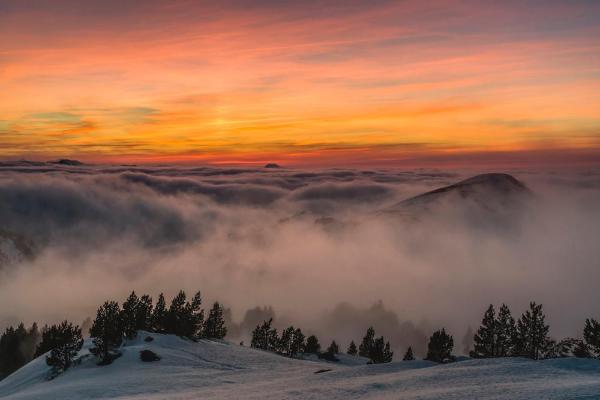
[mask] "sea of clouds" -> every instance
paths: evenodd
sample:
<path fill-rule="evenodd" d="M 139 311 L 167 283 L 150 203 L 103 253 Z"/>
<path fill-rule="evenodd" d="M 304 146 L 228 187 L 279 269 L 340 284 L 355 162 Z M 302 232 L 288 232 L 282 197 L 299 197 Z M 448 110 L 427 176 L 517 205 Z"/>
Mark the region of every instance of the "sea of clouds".
<path fill-rule="evenodd" d="M 254 322 L 273 313 L 278 327 L 291 323 L 320 336 L 324 342 L 334 338 L 345 347 L 351 339 L 358 341 L 371 323 L 399 352 L 412 344 L 421 353 L 430 331 L 445 326 L 455 337 L 457 354 L 462 352 L 462 339 L 468 327 L 476 328 L 487 305 L 506 303 L 519 315 L 531 299 L 544 304 L 554 338 L 580 335 L 585 317 L 600 317 L 598 284 L 600 277 L 600 174 L 596 171 L 514 171 L 510 172 L 534 192 L 527 200 L 528 206 L 504 224 L 476 224 L 447 210 L 472 204 L 450 204 L 436 212 L 418 216 L 387 212 L 405 199 L 461 180 L 480 171 L 403 170 L 399 169 L 335 169 L 317 170 L 195 167 L 71 166 L 46 164 L 5 163 L 0 166 L 0 231 L 23 238 L 34 254 L 20 262 L 3 265 L 0 270 L 0 326 L 20 321 L 45 323 L 67 318 L 77 322 L 93 314 L 104 299 L 123 300 L 131 290 L 156 296 L 163 291 L 168 298 L 183 288 L 190 294 L 201 289 L 207 306 L 217 299 L 233 311 L 232 338 L 246 339 Z"/>

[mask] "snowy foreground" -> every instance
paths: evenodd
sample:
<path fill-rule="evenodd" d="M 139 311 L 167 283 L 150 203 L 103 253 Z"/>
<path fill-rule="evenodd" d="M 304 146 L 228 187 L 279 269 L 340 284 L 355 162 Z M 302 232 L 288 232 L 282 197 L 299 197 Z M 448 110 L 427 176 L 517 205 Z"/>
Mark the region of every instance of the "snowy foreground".
<path fill-rule="evenodd" d="M 174 336 L 141 333 L 137 339 L 122 346 L 123 355 L 110 366 L 97 367 L 87 350 L 89 340 L 81 352 L 83 362 L 50 382 L 46 378 L 49 370 L 43 357 L 38 358 L 0 382 L 0 398 L 15 399 L 77 399 L 100 398 L 143 399 L 313 399 L 513 399 L 600 399 L 600 360 L 570 358 L 539 361 L 512 358 L 488 360 L 468 360 L 446 365 L 438 365 L 425 361 L 397 362 L 381 365 L 364 365 L 364 359 L 342 355 L 339 363 L 292 359 L 229 343 L 204 341 L 194 343 Z M 141 362 L 138 352 L 148 348 L 163 358 L 157 362 Z M 150 334 L 155 340 L 147 343 L 143 339 Z"/>

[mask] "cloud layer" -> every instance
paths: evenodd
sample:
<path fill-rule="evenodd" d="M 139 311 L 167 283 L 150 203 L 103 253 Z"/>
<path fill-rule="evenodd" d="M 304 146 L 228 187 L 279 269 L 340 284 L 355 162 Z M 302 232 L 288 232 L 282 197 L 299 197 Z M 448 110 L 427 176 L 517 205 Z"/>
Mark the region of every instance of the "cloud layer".
<path fill-rule="evenodd" d="M 66 317 L 79 321 L 94 312 L 97 305 L 107 298 L 123 299 L 131 289 L 156 296 L 162 291 L 171 296 L 181 287 L 191 292 L 201 288 L 207 301 L 219 300 L 232 309 L 232 318 L 240 323 L 246 311 L 257 306 L 272 306 L 279 323 L 295 323 L 327 340 L 334 338 L 346 346 L 350 339 L 359 340 L 361 332 L 370 324 L 394 341 L 399 351 L 411 344 L 418 348 L 434 328 L 446 326 L 459 343 L 468 326 L 476 326 L 487 304 L 506 302 L 519 314 L 531 299 L 545 303 L 554 336 L 578 335 L 585 317 L 597 317 L 599 266 L 600 175 L 594 172 L 562 173 L 516 171 L 514 175 L 530 187 L 533 193 L 522 211 L 491 215 L 490 204 L 453 197 L 423 215 L 397 211 L 403 199 L 455 182 L 474 173 L 465 171 L 339 170 L 240 169 L 34 165 L 4 163 L 0 175 L 0 218 L 3 230 L 33 242 L 35 257 L 1 267 L 0 275 L 0 321 L 53 321 Z M 472 217 L 486 218 L 505 218 L 504 224 L 478 224 Z"/>

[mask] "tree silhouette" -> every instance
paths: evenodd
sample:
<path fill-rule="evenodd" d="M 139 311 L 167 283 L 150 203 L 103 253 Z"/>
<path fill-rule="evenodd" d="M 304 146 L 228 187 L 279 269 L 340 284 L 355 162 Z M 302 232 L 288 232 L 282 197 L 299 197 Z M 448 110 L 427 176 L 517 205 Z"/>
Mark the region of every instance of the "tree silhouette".
<path fill-rule="evenodd" d="M 545 316 L 542 309 L 542 304 L 537 305 L 535 302 L 530 302 L 530 308 L 521 317 L 517 323 L 515 339 L 515 351 L 516 355 L 530 358 L 536 360 L 545 357 L 546 353 L 553 344 L 548 335 L 549 327 L 545 322 Z"/>
<path fill-rule="evenodd" d="M 227 330 L 224 319 L 223 308 L 218 302 L 215 302 L 212 308 L 209 313 L 208 317 L 204 323 L 203 337 L 214 339 L 222 339 L 227 335 Z"/>
<path fill-rule="evenodd" d="M 160 293 L 157 303 L 152 312 L 151 319 L 151 330 L 158 332 L 162 332 L 166 331 L 167 319 L 167 312 L 165 299 L 163 293 Z"/>
<path fill-rule="evenodd" d="M 365 357 L 369 357 L 371 353 L 372 349 L 374 345 L 374 340 L 375 332 L 373 326 L 369 327 L 359 346 L 359 356 Z"/>
<path fill-rule="evenodd" d="M 94 347 L 90 348 L 90 352 L 100 358 L 102 365 L 109 364 L 115 357 L 115 350 L 121 345 L 123 338 L 123 329 L 120 309 L 118 303 L 113 301 L 107 301 L 98 309 L 96 318 L 93 322 L 90 332 Z"/>
<path fill-rule="evenodd" d="M 312 335 L 307 338 L 306 342 L 305 351 L 307 353 L 316 354 L 320 352 L 321 346 L 319 342 L 317 337 L 313 335 Z"/>
<path fill-rule="evenodd" d="M 470 352 L 470 356 L 476 358 L 488 358 L 496 356 L 496 342 L 497 332 L 496 327 L 497 327 L 494 308 L 492 304 L 490 304 L 484 315 L 481 325 L 473 338 L 474 345 L 474 349 Z"/>
<path fill-rule="evenodd" d="M 355 343 L 353 342 L 355 341 L 351 341 L 351 342 L 347 350 L 347 354 L 352 356 L 356 356 L 358 353 L 358 351 Z"/>
<path fill-rule="evenodd" d="M 83 339 L 80 327 L 79 326 L 75 326 L 67 321 L 64 321 L 60 324 L 51 326 L 48 330 L 54 332 L 50 335 L 53 341 L 50 353 L 46 358 L 46 363 L 53 368 L 55 374 L 65 371 L 72 365 L 74 357 L 77 355 L 83 344 Z"/>
<path fill-rule="evenodd" d="M 455 357 L 451 354 L 454 344 L 453 337 L 447 334 L 444 328 L 433 333 L 433 334 L 430 338 L 428 345 L 428 350 L 427 355 L 425 359 L 431 361 L 441 363 L 445 363 L 449 362 L 454 361 Z"/>
<path fill-rule="evenodd" d="M 516 329 L 515 325 L 515 321 L 511 314 L 510 310 L 506 304 L 502 304 L 499 310 L 496 321 L 496 348 L 495 357 L 506 357 L 511 355 L 514 347 L 513 339 L 515 336 Z"/>

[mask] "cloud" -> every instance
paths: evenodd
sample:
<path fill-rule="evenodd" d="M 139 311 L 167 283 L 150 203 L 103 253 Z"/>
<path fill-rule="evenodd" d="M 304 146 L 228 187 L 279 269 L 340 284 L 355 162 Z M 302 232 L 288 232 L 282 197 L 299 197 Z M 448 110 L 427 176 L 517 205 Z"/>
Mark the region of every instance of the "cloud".
<path fill-rule="evenodd" d="M 3 230 L 35 243 L 35 257 L 0 268 L 0 305 L 0 321 L 51 322 L 66 318 L 78 321 L 93 314 L 99 303 L 107 299 L 122 300 L 132 289 L 155 297 L 162 291 L 169 297 L 182 288 L 190 292 L 202 289 L 206 304 L 218 299 L 231 309 L 231 320 L 246 328 L 272 311 L 244 313 L 256 306 L 272 305 L 278 324 L 292 324 L 319 335 L 323 342 L 336 338 L 345 347 L 351 339 L 359 342 L 368 324 L 389 339 L 400 356 L 408 344 L 421 349 L 424 337 L 443 325 L 460 341 L 468 326 L 476 327 L 487 304 L 507 302 L 517 316 L 532 299 L 545 304 L 553 337 L 578 335 L 585 317 L 595 317 L 598 295 L 595 283 L 600 279 L 597 268 L 600 209 L 598 174 L 593 171 L 552 172 L 516 171 L 515 176 L 525 182 L 535 194 L 526 213 L 511 215 L 511 230 L 492 224 L 479 230 L 468 215 L 486 219 L 485 202 L 464 202 L 457 196 L 424 219 L 380 212 L 408 197 L 458 181 L 475 172 L 455 171 L 377 169 L 363 170 L 166 167 L 69 166 L 19 162 L 0 166 L 0 218 Z M 50 304 L 44 293 L 54 293 Z"/>

